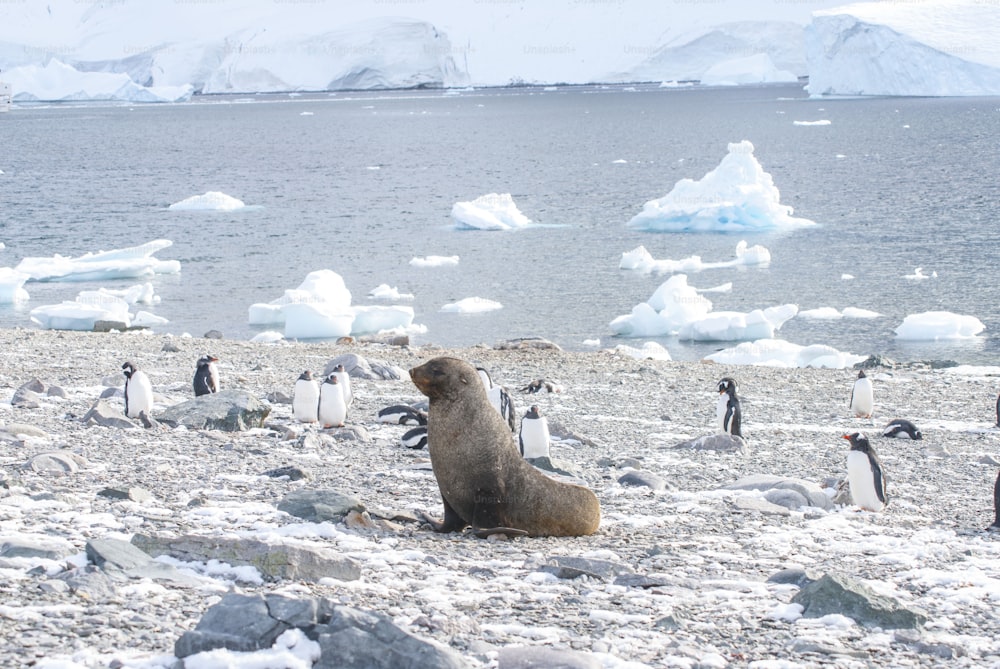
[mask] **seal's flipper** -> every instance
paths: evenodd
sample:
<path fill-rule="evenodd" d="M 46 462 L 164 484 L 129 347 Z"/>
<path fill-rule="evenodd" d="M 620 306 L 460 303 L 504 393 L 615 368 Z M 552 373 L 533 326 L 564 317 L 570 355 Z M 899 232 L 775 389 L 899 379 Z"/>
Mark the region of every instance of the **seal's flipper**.
<path fill-rule="evenodd" d="M 469 524 L 460 517 L 448 503 L 446 500 L 442 500 L 444 507 L 444 516 L 443 521 L 438 521 L 426 513 L 422 513 L 423 518 L 431 527 L 434 532 L 441 533 L 457 532 L 462 530 Z"/>

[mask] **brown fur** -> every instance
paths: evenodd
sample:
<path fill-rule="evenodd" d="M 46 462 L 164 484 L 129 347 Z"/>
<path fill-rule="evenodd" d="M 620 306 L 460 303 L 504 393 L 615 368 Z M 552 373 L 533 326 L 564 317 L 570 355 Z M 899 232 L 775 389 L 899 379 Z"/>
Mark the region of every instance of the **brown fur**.
<path fill-rule="evenodd" d="M 458 531 L 469 525 L 476 529 L 506 527 L 522 530 L 533 536 L 581 536 L 596 532 L 600 521 L 600 505 L 594 493 L 586 487 L 555 481 L 522 459 L 510 429 L 492 405 L 474 367 L 456 358 L 438 357 L 410 370 L 412 382 L 429 398 L 428 445 L 433 469 L 445 507 L 444 522 L 431 524 L 440 532 Z"/>

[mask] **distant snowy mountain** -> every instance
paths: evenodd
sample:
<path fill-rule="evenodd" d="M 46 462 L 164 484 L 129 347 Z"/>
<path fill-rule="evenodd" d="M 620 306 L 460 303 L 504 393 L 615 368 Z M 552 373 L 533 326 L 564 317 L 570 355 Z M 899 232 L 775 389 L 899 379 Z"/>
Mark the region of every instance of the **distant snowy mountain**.
<path fill-rule="evenodd" d="M 118 0 L 0 1 L 0 77 L 13 84 L 15 100 L 182 100 L 195 93 L 246 93 L 498 85 L 698 80 L 713 85 L 790 81 L 809 74 L 812 94 L 970 95 L 999 93 L 1000 57 L 992 32 L 1000 22 L 1000 4 L 989 0 L 928 0 L 924 2 L 876 2 L 838 7 L 836 0 L 754 3 L 737 0 L 702 2 L 551 0 L 545 2 L 425 0 L 360 2 L 145 0 L 141 3 Z"/>
<path fill-rule="evenodd" d="M 992 0 L 936 0 L 922 3 L 867 2 L 815 12 L 813 21 L 806 30 L 806 49 L 810 82 L 807 90 L 814 95 L 966 96 L 1000 95 L 1000 41 L 995 36 L 1000 23 L 1000 4 Z"/>

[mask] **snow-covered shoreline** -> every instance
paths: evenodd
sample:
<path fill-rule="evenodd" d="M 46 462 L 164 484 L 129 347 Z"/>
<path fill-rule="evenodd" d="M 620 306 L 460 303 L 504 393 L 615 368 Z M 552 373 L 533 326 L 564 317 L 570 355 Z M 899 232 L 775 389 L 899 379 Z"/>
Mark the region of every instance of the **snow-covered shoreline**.
<path fill-rule="evenodd" d="M 174 642 L 227 590 L 327 597 L 354 607 L 384 612 L 409 633 L 450 646 L 472 667 L 494 667 L 501 647 L 542 646 L 589 653 L 605 667 L 683 666 L 687 667 L 936 666 L 991 666 L 1000 662 L 1000 625 L 993 612 L 1000 593 L 1000 535 L 981 531 L 993 521 L 992 486 L 997 473 L 996 368 L 941 370 L 918 364 L 868 370 L 875 386 L 876 412 L 872 421 L 852 418 L 847 407 L 854 370 L 791 369 L 643 360 L 613 354 L 477 347 L 453 351 L 368 344 L 261 344 L 132 333 L 106 334 L 0 329 L 3 433 L 19 435 L 0 441 L 5 484 L 0 494 L 0 543 L 61 543 L 63 558 L 0 557 L 5 598 L 0 613 L 5 642 L 0 664 L 45 667 L 171 667 Z M 512 391 L 519 414 L 537 403 L 559 433 L 577 439 L 554 442 L 551 455 L 594 489 L 602 503 L 602 528 L 590 538 L 487 541 L 467 535 L 444 537 L 405 520 L 371 529 L 304 522 L 276 510 L 275 503 L 294 490 L 333 488 L 357 497 L 370 509 L 440 513 L 440 500 L 424 451 L 408 451 L 398 443 L 405 426 L 379 424 L 375 412 L 388 404 L 422 399 L 410 381 L 354 380 L 356 402 L 348 421 L 362 438 L 351 440 L 294 423 L 289 405 L 274 402 L 267 429 L 238 433 L 175 429 L 129 430 L 86 426 L 79 420 L 107 386 L 121 384 L 120 364 L 128 358 L 148 372 L 162 407 L 188 397 L 195 360 L 206 351 L 219 357 L 223 384 L 262 399 L 278 391 L 289 394 L 299 373 L 348 352 L 404 370 L 436 355 L 451 354 L 481 364 Z M 85 542 L 105 537 L 129 539 L 134 533 L 250 537 L 281 544 L 318 544 L 359 561 L 360 581 L 259 581 L 244 568 L 187 564 L 203 585 L 189 588 L 147 578 L 114 584 L 99 598 L 65 587 L 67 573 L 86 569 Z M 787 509 L 766 503 L 761 493 L 720 490 L 745 476 L 768 474 L 828 485 L 845 474 L 846 443 L 840 435 L 857 429 L 869 432 L 889 478 L 890 506 L 878 515 L 844 507 Z M 799 587 L 766 580 L 780 570 L 799 568 L 811 575 L 848 574 L 928 616 L 918 630 L 885 630 L 860 626 L 840 615 L 804 619 L 790 602 Z M 678 450 L 672 446 L 714 430 L 715 383 L 724 375 L 739 379 L 749 454 Z M 646 578 L 647 588 L 595 577 L 561 578 L 540 568 L 557 556 L 604 560 Z M 76 474 L 39 475 L 21 468 L 34 454 L 54 451 L 75 453 L 86 462 Z M 41 398 L 37 409 L 9 405 L 16 388 L 33 378 L 66 392 Z M 879 438 L 881 427 L 897 416 L 912 419 L 925 433 L 921 442 Z M 635 469 L 660 477 L 664 490 L 624 485 L 617 479 Z M 518 390 L 537 377 L 559 383 L 560 393 L 528 396 Z M 143 489 L 151 499 L 114 499 L 96 494 L 106 487 Z M 309 474 L 299 481 L 265 476 L 264 472 L 289 465 Z"/>

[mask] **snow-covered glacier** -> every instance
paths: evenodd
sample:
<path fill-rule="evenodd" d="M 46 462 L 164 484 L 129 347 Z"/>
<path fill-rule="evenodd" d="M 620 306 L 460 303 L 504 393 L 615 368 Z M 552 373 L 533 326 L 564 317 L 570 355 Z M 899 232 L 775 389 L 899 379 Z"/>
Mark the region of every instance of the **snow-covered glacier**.
<path fill-rule="evenodd" d="M 981 0 L 938 0 L 934 2 L 867 2 L 814 12 L 812 21 L 806 29 L 805 39 L 809 76 L 808 92 L 812 95 L 977 96 L 1000 94 L 1000 41 L 994 36 L 1000 23 L 1000 3 Z"/>

